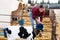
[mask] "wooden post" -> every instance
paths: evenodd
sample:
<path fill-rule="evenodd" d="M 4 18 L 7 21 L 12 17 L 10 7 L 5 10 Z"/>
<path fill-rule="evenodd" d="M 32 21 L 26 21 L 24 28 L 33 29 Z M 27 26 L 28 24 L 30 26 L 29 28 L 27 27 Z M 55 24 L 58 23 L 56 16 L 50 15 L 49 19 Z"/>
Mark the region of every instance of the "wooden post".
<path fill-rule="evenodd" d="M 57 40 L 56 35 L 56 22 L 57 21 L 53 20 L 52 25 L 52 38 L 51 36 L 52 40 Z"/>
<path fill-rule="evenodd" d="M 51 40 L 57 40 L 56 35 L 56 17 L 54 11 L 55 10 L 50 10 L 50 18 L 52 25 L 52 31 Z"/>

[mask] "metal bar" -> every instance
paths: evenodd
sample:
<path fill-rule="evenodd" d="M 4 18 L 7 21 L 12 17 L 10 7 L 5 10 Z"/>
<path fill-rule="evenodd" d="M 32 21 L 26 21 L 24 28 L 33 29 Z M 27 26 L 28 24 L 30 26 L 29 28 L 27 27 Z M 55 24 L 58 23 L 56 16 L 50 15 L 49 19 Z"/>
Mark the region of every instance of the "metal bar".
<path fill-rule="evenodd" d="M 10 15 L 4 14 L 0 14 L 0 16 L 12 16 Z"/>
<path fill-rule="evenodd" d="M 12 23 L 10 22 L 4 21 L 0 21 L 0 23 Z"/>
<path fill-rule="evenodd" d="M 11 16 L 13 15 L 2 14 L 0 14 L 0 16 Z M 21 16 L 24 17 L 29 17 L 31 16 L 23 15 L 25 16 Z M 56 16 L 56 17 L 60 17 L 60 16 Z M 16 15 L 15 14 L 15 16 L 16 16 Z"/>
<path fill-rule="evenodd" d="M 0 23 L 12 23 L 10 22 L 4 21 L 0 21 Z M 51 25 L 51 23 L 42 23 L 45 25 Z M 30 21 L 26 21 L 24 22 L 28 22 Z M 34 25 L 36 25 L 35 23 Z M 31 25 L 31 24 L 30 23 L 30 25 Z"/>

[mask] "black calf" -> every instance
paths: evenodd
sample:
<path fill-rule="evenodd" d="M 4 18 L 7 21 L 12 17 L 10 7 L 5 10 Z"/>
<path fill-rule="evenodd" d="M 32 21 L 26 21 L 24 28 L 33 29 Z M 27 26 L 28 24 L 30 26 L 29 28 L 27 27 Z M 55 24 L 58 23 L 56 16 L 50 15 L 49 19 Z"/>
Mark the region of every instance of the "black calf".
<path fill-rule="evenodd" d="M 36 36 L 37 35 L 38 35 L 40 31 L 41 30 L 34 29 L 32 33 L 33 33 L 33 40 Z"/>

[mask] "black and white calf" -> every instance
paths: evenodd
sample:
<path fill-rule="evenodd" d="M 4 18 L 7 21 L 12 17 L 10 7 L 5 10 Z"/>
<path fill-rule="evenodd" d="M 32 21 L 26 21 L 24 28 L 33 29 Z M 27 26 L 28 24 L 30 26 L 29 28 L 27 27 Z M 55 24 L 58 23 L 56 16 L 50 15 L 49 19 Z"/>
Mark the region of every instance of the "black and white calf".
<path fill-rule="evenodd" d="M 9 26 L 6 31 L 8 40 L 33 40 L 33 36 L 32 29 L 33 31 L 32 27 L 25 27 L 13 26 L 14 27 L 10 26 Z"/>

